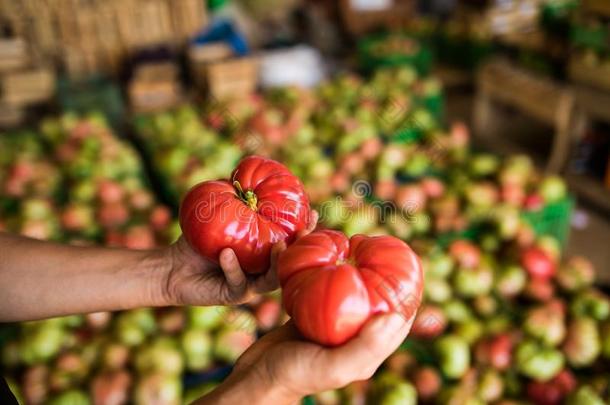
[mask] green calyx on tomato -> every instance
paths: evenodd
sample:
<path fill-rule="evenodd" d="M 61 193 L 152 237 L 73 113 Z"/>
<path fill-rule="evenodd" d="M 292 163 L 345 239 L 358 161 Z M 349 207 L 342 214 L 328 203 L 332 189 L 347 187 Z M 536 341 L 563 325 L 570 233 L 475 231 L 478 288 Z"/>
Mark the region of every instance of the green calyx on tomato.
<path fill-rule="evenodd" d="M 254 211 L 258 210 L 257 209 L 258 200 L 256 195 L 253 191 L 249 190 L 244 191 L 239 181 L 233 181 L 233 185 L 237 190 L 237 195 L 248 207 Z"/>

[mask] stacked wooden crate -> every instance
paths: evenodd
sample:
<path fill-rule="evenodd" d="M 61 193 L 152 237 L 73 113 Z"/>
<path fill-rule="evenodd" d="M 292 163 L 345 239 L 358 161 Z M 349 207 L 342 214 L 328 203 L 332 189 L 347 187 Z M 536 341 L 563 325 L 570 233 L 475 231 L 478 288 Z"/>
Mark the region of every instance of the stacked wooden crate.
<path fill-rule="evenodd" d="M 55 91 L 55 76 L 53 70 L 35 65 L 28 49 L 26 42 L 21 38 L 0 39 L 0 126 L 11 126 L 19 124 L 25 116 L 25 109 L 31 105 L 46 101 L 52 97 Z"/>
<path fill-rule="evenodd" d="M 220 42 L 191 46 L 188 52 L 188 57 L 191 75 L 198 89 L 205 91 L 213 97 L 218 98 L 232 97 L 238 95 L 248 95 L 255 91 L 258 83 L 258 60 L 254 57 L 235 57 L 233 51 L 227 44 Z"/>
<path fill-rule="evenodd" d="M 148 113 L 166 110 L 176 106 L 182 99 L 182 91 L 179 80 L 179 75 L 178 67 L 172 62 L 152 62 L 138 66 L 135 71 L 128 90 L 131 110 L 136 113 Z"/>
<path fill-rule="evenodd" d="M 132 51 L 152 45 L 164 44 L 179 46 L 203 27 L 207 21 L 204 1 L 196 0 L 27 0 L 16 2 L 12 0 L 0 0 L 0 18 L 7 22 L 12 31 L 25 38 L 37 53 L 61 63 L 70 75 L 85 75 L 95 72 L 116 72 L 124 56 Z"/>

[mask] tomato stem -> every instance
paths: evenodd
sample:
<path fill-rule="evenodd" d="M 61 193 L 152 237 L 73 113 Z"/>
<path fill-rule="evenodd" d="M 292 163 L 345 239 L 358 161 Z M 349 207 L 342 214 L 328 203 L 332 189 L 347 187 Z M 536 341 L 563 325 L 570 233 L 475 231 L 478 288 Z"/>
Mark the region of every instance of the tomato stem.
<path fill-rule="evenodd" d="M 233 184 L 236 189 L 237 189 L 239 198 L 244 202 L 245 202 L 248 207 L 254 211 L 258 210 L 257 209 L 257 197 L 254 192 L 250 190 L 244 191 L 241 185 L 238 181 L 234 181 Z"/>

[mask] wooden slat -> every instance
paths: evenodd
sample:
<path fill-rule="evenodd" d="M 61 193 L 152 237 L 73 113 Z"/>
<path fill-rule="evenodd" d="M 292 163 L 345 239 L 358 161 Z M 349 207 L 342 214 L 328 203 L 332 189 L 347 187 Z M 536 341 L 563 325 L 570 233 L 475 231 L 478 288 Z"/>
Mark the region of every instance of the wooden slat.
<path fill-rule="evenodd" d="M 571 79 L 576 82 L 592 86 L 610 92 L 610 70 L 605 66 L 602 67 L 598 66 L 592 66 L 585 63 L 578 57 L 574 57 L 570 59 L 569 68 L 569 74 Z"/>
<path fill-rule="evenodd" d="M 546 79 L 532 74 L 510 65 L 503 61 L 495 61 L 484 66 L 479 73 L 479 89 L 495 99 L 519 108 L 531 115 L 545 122 L 553 124 L 555 122 L 558 109 L 564 98 L 569 96 L 569 92 L 564 88 Z"/>
<path fill-rule="evenodd" d="M 578 108 L 583 110 L 588 115 L 595 119 L 605 121 L 606 123 L 610 123 L 610 93 L 586 86 L 576 85 L 573 89 Z"/>
<path fill-rule="evenodd" d="M 582 8 L 586 11 L 593 13 L 602 15 L 606 17 L 610 18 L 610 1 L 606 0 L 582 0 Z"/>

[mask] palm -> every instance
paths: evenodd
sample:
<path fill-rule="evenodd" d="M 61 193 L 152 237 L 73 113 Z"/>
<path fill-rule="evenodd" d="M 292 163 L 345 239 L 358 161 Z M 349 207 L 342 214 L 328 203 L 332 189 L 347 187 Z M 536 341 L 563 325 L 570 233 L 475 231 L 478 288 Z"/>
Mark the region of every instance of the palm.
<path fill-rule="evenodd" d="M 176 304 L 197 305 L 222 305 L 237 304 L 249 301 L 255 294 L 272 290 L 277 287 L 273 268 L 267 274 L 250 279 L 242 275 L 241 279 L 230 279 L 224 271 L 217 265 L 198 255 L 182 237 L 171 247 L 172 259 L 172 269 L 168 275 L 166 288 L 169 295 Z M 233 272 L 241 272 L 237 262 Z"/>

